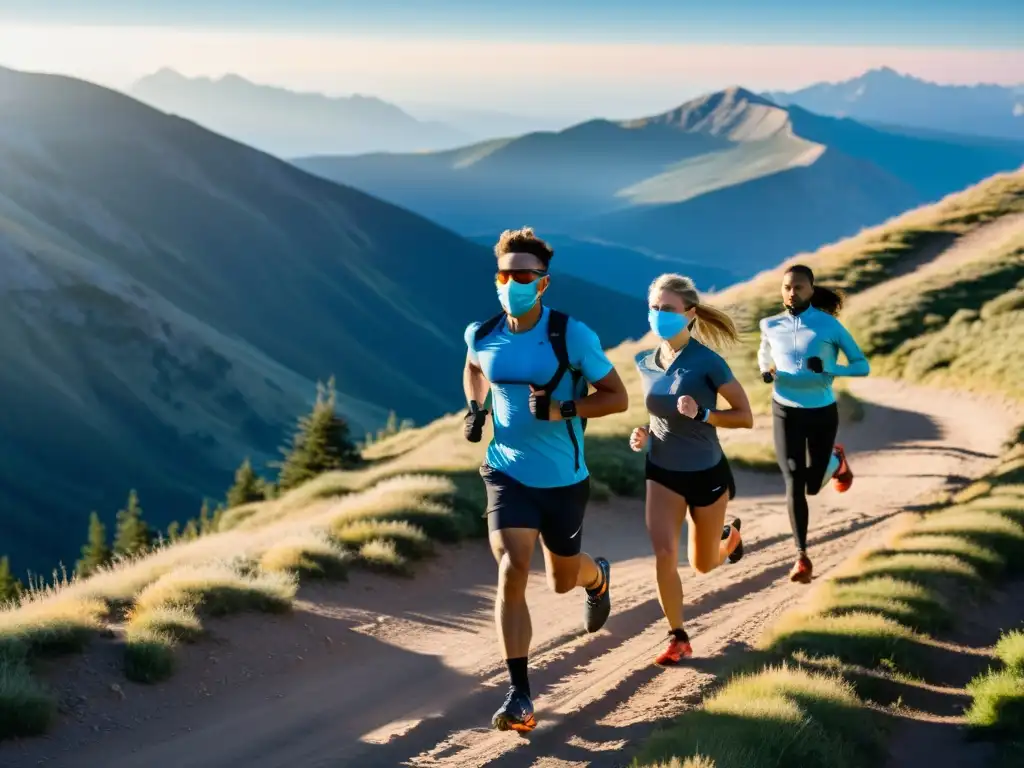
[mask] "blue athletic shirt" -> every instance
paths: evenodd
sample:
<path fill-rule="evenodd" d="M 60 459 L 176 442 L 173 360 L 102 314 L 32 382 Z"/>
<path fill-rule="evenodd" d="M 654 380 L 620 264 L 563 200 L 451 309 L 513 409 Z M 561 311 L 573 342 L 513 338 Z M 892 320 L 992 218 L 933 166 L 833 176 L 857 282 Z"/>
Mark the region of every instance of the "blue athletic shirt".
<path fill-rule="evenodd" d="M 492 332 L 477 343 L 473 339 L 481 323 L 472 323 L 466 328 L 465 337 L 470 360 L 480 368 L 491 383 L 493 438 L 487 449 L 486 464 L 527 486 L 540 488 L 559 487 L 576 484 L 590 476 L 584 458 L 583 432 L 578 418 L 571 421 L 580 451 L 579 471 L 575 471 L 575 450 L 564 421 L 540 421 L 529 410 L 530 387 L 526 384 L 497 384 L 496 380 L 532 382 L 537 386 L 547 385 L 557 370 L 558 362 L 547 335 L 549 311 L 545 306 L 535 327 L 525 332 L 510 333 L 504 320 Z M 597 382 L 614 370 L 597 335 L 583 323 L 570 317 L 566 332 L 566 345 L 571 366 L 580 371 L 588 382 Z M 567 371 L 552 394 L 553 399 L 560 401 L 573 399 L 571 374 Z"/>
<path fill-rule="evenodd" d="M 775 401 L 788 407 L 811 408 L 827 407 L 836 401 L 832 386 L 834 378 L 838 376 L 864 377 L 870 373 L 869 362 L 848 331 L 837 318 L 812 306 L 797 315 L 786 312 L 760 320 L 761 341 L 758 356 L 759 369 L 763 373 L 775 367 L 776 371 L 773 395 Z M 824 373 L 816 373 L 806 368 L 806 360 L 813 356 L 821 357 Z M 847 359 L 847 366 L 837 363 L 840 350 Z"/>

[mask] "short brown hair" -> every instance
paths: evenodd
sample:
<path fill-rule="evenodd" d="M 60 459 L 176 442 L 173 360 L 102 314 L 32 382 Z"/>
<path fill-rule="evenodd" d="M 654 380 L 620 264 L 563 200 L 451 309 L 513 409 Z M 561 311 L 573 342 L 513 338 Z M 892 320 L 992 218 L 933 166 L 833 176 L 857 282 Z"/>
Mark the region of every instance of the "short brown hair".
<path fill-rule="evenodd" d="M 547 268 L 554 254 L 553 248 L 544 240 L 536 236 L 532 227 L 524 227 L 517 230 L 506 230 L 502 232 L 494 249 L 495 258 L 512 253 L 528 253 L 538 258 Z"/>

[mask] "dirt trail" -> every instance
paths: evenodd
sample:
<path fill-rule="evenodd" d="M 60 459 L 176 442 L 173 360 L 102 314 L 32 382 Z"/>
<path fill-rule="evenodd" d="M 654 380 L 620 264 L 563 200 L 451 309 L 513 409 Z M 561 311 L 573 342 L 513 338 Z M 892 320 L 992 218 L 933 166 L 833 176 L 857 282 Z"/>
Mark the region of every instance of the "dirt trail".
<path fill-rule="evenodd" d="M 666 635 L 652 583 L 653 565 L 643 525 L 642 500 L 594 506 L 584 531 L 586 549 L 613 562 L 613 612 L 605 629 L 591 636 L 581 633 L 581 595 L 549 595 L 539 569 L 529 585 L 535 638 L 531 674 L 540 726 L 529 738 L 488 731 L 489 718 L 505 692 L 504 668 L 497 657 L 490 612 L 496 574 L 484 543 L 471 542 L 424 565 L 414 581 L 358 576 L 347 586 L 306 588 L 292 617 L 244 616 L 215 625 L 216 640 L 185 649 L 177 677 L 151 690 L 128 684 L 117 673 L 113 647 L 63 665 L 52 674 L 64 686 L 66 715 L 51 737 L 0 746 L 0 766 L 102 766 L 106 768 L 325 768 L 329 766 L 521 766 L 610 768 L 626 764 L 638 743 L 658 723 L 698 701 L 702 688 L 777 617 L 808 592 L 785 579 L 794 554 L 779 478 L 740 475 L 732 511 L 743 518 L 747 556 L 698 580 L 684 568 L 687 625 L 696 651 L 691 664 L 665 671 L 650 664 Z M 854 383 L 853 390 L 870 404 L 863 422 L 841 430 L 857 477 L 853 490 L 842 496 L 826 489 L 812 505 L 811 552 L 819 579 L 857 550 L 885 535 L 885 522 L 923 494 L 983 470 L 999 450 L 1009 424 L 1005 403 L 964 398 L 958 394 L 869 379 Z"/>

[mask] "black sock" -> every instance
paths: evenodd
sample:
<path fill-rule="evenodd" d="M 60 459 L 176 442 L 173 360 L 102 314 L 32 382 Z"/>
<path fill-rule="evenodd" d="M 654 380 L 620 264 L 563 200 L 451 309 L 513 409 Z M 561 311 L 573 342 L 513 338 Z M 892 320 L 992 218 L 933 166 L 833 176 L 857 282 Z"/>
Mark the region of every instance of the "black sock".
<path fill-rule="evenodd" d="M 531 695 L 528 679 L 527 664 L 528 660 L 526 656 L 521 658 L 507 659 L 507 665 L 512 686 L 530 698 Z"/>
<path fill-rule="evenodd" d="M 684 629 L 680 628 L 671 630 L 670 634 L 674 636 L 678 640 L 681 642 L 689 642 L 688 636 Z"/>

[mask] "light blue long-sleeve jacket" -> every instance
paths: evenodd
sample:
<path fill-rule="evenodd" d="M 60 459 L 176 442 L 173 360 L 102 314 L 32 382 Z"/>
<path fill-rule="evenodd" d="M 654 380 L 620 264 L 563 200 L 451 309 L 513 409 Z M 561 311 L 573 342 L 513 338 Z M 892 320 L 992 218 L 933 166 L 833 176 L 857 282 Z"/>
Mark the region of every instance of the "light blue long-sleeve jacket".
<path fill-rule="evenodd" d="M 869 362 L 846 328 L 832 315 L 811 306 L 796 316 L 786 312 L 760 320 L 761 340 L 758 355 L 758 365 L 762 373 L 774 368 L 776 372 L 773 396 L 778 403 L 789 407 L 810 408 L 826 407 L 836 401 L 832 385 L 836 376 L 864 377 L 870 373 Z M 821 357 L 824 373 L 815 373 L 807 368 L 807 358 Z M 838 354 L 841 350 L 847 361 L 846 365 L 838 364 Z"/>

